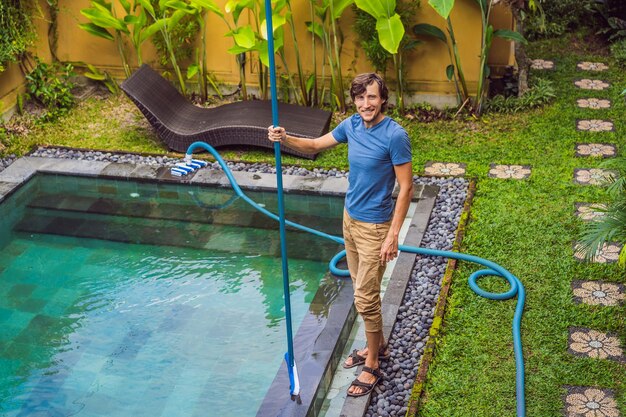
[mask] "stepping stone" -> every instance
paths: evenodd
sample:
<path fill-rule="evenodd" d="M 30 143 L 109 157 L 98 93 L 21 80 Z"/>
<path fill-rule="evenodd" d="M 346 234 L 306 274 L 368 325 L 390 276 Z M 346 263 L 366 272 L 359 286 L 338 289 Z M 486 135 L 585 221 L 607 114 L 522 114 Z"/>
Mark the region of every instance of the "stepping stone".
<path fill-rule="evenodd" d="M 531 166 L 527 165 L 502 165 L 491 163 L 489 172 L 488 176 L 492 178 L 507 179 L 525 179 L 531 176 Z"/>
<path fill-rule="evenodd" d="M 466 164 L 459 163 L 437 162 L 432 161 L 428 161 L 425 165 L 425 172 L 427 175 L 440 176 L 461 176 L 465 175 L 466 171 Z"/>
<path fill-rule="evenodd" d="M 586 185 L 605 185 L 612 178 L 616 178 L 618 175 L 617 171 L 596 168 L 586 169 L 574 169 L 574 182 L 579 184 Z"/>
<path fill-rule="evenodd" d="M 583 119 L 577 120 L 576 129 L 579 131 L 599 132 L 606 131 L 614 131 L 614 126 L 613 122 L 609 120 L 591 119 Z"/>
<path fill-rule="evenodd" d="M 605 215 L 604 211 L 607 205 L 598 203 L 595 204 L 591 203 L 575 203 L 575 215 L 579 218 L 584 221 L 589 221 L 594 220 L 601 217 Z"/>
<path fill-rule="evenodd" d="M 540 70 L 553 70 L 555 69 L 555 65 L 553 61 L 541 59 L 535 59 L 531 61 L 531 69 Z"/>
<path fill-rule="evenodd" d="M 615 334 L 602 332 L 585 328 L 573 327 L 569 329 L 568 346 L 568 352 L 573 355 L 586 358 L 605 359 L 620 361 L 624 361 L 623 351 L 619 337 Z"/>
<path fill-rule="evenodd" d="M 565 386 L 566 391 L 564 413 L 565 417 L 620 417 L 620 414 L 613 390 L 593 387 Z"/>
<path fill-rule="evenodd" d="M 597 281 L 585 281 L 577 280 L 572 282 L 573 299 L 575 303 L 580 304 L 610 306 L 618 306 L 626 299 L 626 295 L 624 285 L 617 283 Z"/>
<path fill-rule="evenodd" d="M 577 100 L 577 105 L 579 108 L 600 109 L 605 109 L 611 107 L 611 102 L 609 99 L 589 98 L 583 98 Z"/>
<path fill-rule="evenodd" d="M 609 66 L 604 63 L 596 62 L 590 62 L 585 61 L 577 63 L 577 67 L 578 69 L 588 71 L 592 71 L 599 72 L 603 71 L 608 70 Z"/>
<path fill-rule="evenodd" d="M 609 263 L 614 263 L 618 261 L 619 255 L 621 251 L 621 247 L 619 243 L 615 242 L 610 242 L 604 244 L 596 253 L 592 258 L 591 262 L 596 263 L 600 263 L 604 264 Z M 586 261 L 583 250 L 582 246 L 579 242 L 574 245 L 574 258 L 580 261 Z"/>
<path fill-rule="evenodd" d="M 616 146 L 612 144 L 602 143 L 578 143 L 575 147 L 575 156 L 580 157 L 600 157 L 605 158 L 612 157 L 616 156 L 617 151 Z"/>
<path fill-rule="evenodd" d="M 611 86 L 609 82 L 597 79 L 580 79 L 573 82 L 578 87 L 582 89 L 591 90 L 604 90 Z"/>

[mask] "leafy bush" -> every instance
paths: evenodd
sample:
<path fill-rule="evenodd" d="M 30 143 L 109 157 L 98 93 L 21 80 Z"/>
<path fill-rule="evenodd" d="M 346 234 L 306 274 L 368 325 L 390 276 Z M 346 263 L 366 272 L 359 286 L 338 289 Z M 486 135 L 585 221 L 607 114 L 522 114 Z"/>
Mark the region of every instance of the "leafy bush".
<path fill-rule="evenodd" d="M 610 48 L 611 53 L 614 59 L 622 66 L 626 66 L 626 38 L 619 40 L 612 44 Z"/>
<path fill-rule="evenodd" d="M 539 14 L 531 14 L 527 16 L 525 35 L 527 39 L 532 40 L 543 37 L 553 37 L 560 36 L 568 30 L 590 23 L 589 17 L 594 4 L 596 0 L 560 0 L 556 1 L 547 1 L 540 3 L 545 15 L 545 23 Z"/>
<path fill-rule="evenodd" d="M 28 47 L 32 45 L 36 37 L 35 29 L 31 21 L 29 5 L 32 2 L 27 2 L 16 0 L 0 0 L 0 28 L 2 28 L 2 36 L 0 36 L 0 72 L 4 71 L 7 64 L 11 62 L 17 62 L 26 51 Z"/>
<path fill-rule="evenodd" d="M 42 121 L 52 121 L 65 114 L 75 105 L 75 99 L 70 90 L 75 86 L 69 81 L 70 77 L 74 75 L 73 70 L 73 66 L 69 64 L 62 65 L 57 63 L 53 64 L 47 64 L 42 62 L 36 57 L 37 65 L 31 73 L 26 76 L 27 82 L 27 89 L 29 98 L 35 100 L 45 107 L 47 111 L 42 117 Z"/>
<path fill-rule="evenodd" d="M 551 81 L 538 78 L 528 91 L 520 97 L 515 96 L 505 97 L 501 95 L 497 95 L 487 102 L 487 111 L 498 113 L 514 113 L 542 106 L 549 103 L 556 98 L 556 92 Z"/>
<path fill-rule="evenodd" d="M 588 259 L 593 259 L 597 252 L 606 243 L 617 241 L 621 244 L 626 242 L 626 158 L 616 158 L 607 160 L 599 165 L 603 168 L 615 169 L 619 172 L 618 176 L 609 180 L 609 184 L 607 190 L 607 196 L 606 207 L 596 209 L 603 214 L 584 226 L 581 236 L 580 246 L 578 250 Z M 619 257 L 619 262 L 622 267 L 626 266 L 626 245 L 621 250 Z"/>

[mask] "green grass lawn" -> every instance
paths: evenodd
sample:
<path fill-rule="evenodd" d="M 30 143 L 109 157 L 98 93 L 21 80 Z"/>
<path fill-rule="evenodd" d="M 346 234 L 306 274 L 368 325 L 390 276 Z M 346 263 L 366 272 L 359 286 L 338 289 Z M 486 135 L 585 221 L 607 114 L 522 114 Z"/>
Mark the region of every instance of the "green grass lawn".
<path fill-rule="evenodd" d="M 625 273 L 615 265 L 602 266 L 581 263 L 573 260 L 573 245 L 581 226 L 574 216 L 574 202 L 599 202 L 605 194 L 601 188 L 573 184 L 573 169 L 598 167 L 599 159 L 574 157 L 575 143 L 607 142 L 617 144 L 619 155 L 626 156 L 626 105 L 619 93 L 626 88 L 626 71 L 617 67 L 606 57 L 578 48 L 565 47 L 580 38 L 536 42 L 529 47 L 531 57 L 555 60 L 556 71 L 532 72 L 532 76 L 553 80 L 558 96 L 554 104 L 518 115 L 487 114 L 480 120 L 473 119 L 424 123 L 406 120 L 402 122 L 409 132 L 413 145 L 415 173 L 423 173 L 425 161 L 461 162 L 467 164 L 467 175 L 477 179 L 477 188 L 462 251 L 498 262 L 522 280 L 528 292 L 522 328 L 526 373 L 527 415 L 539 417 L 563 415 L 563 385 L 598 386 L 615 390 L 622 415 L 626 415 L 625 365 L 609 361 L 577 358 L 567 353 L 568 327 L 577 326 L 618 333 L 623 348 L 626 344 L 625 307 L 590 307 L 572 303 L 571 280 L 602 280 L 626 283 Z M 470 416 L 477 417 L 515 416 L 515 368 L 512 349 L 511 324 L 515 301 L 496 302 L 478 298 L 465 283 L 475 266 L 461 263 L 452 285 L 443 329 L 428 377 L 419 416 L 436 417 Z M 21 154 L 37 145 L 59 145 L 87 148 L 157 153 L 166 153 L 132 104 L 122 96 L 106 100 L 90 99 L 57 124 L 35 129 L 24 138 L 11 140 L 5 152 Z M 321 154 L 315 162 L 285 156 L 283 163 L 311 167 L 347 169 L 346 147 L 341 146 Z M 532 165 L 532 176 L 524 181 L 491 179 L 487 175 L 490 163 Z M 615 125 L 615 132 L 589 133 L 575 131 L 576 120 L 583 118 L 611 119 Z M 273 153 L 265 151 L 228 150 L 224 155 L 225 159 L 273 163 Z M 599 78 L 611 81 L 610 90 L 593 92 L 577 89 L 572 82 L 578 78 Z M 584 97 L 611 98 L 612 109 L 594 111 L 575 107 L 576 99 Z M 602 73 L 581 72 L 575 64 L 582 60 L 609 62 L 610 70 Z M 497 278 L 483 279 L 486 289 L 503 291 L 506 287 Z"/>

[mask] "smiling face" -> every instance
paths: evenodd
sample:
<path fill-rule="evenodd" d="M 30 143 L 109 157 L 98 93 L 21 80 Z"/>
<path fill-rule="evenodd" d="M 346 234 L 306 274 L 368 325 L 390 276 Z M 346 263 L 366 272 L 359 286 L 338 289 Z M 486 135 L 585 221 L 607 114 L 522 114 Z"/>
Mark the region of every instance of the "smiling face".
<path fill-rule="evenodd" d="M 369 128 L 375 125 L 384 119 L 384 115 L 382 112 L 382 108 L 385 101 L 381 96 L 378 83 L 373 82 L 366 86 L 366 89 L 362 93 L 355 95 L 353 99 L 356 106 L 356 110 L 362 118 L 366 128 Z"/>

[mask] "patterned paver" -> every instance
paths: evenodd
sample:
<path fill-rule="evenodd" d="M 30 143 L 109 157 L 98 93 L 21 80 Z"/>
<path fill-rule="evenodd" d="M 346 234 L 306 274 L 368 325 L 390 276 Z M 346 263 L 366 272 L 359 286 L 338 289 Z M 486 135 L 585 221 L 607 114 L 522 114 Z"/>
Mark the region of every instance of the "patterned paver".
<path fill-rule="evenodd" d="M 465 175 L 466 171 L 466 164 L 458 163 L 442 162 L 428 161 L 425 165 L 425 174 L 429 175 L 438 176 L 461 176 Z"/>
<path fill-rule="evenodd" d="M 594 387 L 587 387 L 565 386 L 566 392 L 564 403 L 565 401 L 564 413 L 565 417 L 620 417 L 621 415 L 616 402 L 614 393 L 612 390 Z"/>
<path fill-rule="evenodd" d="M 614 126 L 613 122 L 609 120 L 593 119 L 584 119 L 580 120 L 577 120 L 576 127 L 577 130 L 582 131 L 597 132 L 612 131 L 614 130 Z"/>
<path fill-rule="evenodd" d="M 531 69 L 538 70 L 553 70 L 555 69 L 555 65 L 553 61 L 541 59 L 535 59 L 531 61 Z"/>
<path fill-rule="evenodd" d="M 615 178 L 617 176 L 617 172 L 613 170 L 602 169 L 598 168 L 578 168 L 574 170 L 574 182 L 579 184 L 586 185 L 604 185 L 612 179 L 610 178 Z"/>
<path fill-rule="evenodd" d="M 611 107 L 611 102 L 609 99 L 593 98 L 582 98 L 577 100 L 577 106 L 580 108 L 585 108 L 597 110 L 600 109 L 606 109 Z"/>
<path fill-rule="evenodd" d="M 507 179 L 525 179 L 531 176 L 531 166 L 527 165 L 503 165 L 492 163 L 489 171 L 488 176 L 492 178 Z"/>
<path fill-rule="evenodd" d="M 608 70 L 609 68 L 607 64 L 599 62 L 592 62 L 585 61 L 577 63 L 577 68 L 581 70 L 588 71 L 600 72 Z"/>
<path fill-rule="evenodd" d="M 575 303 L 581 304 L 605 306 L 619 306 L 626 298 L 626 294 L 623 285 L 617 283 L 598 281 L 585 281 L 577 280 L 572 282 L 572 289 L 573 299 Z"/>
<path fill-rule="evenodd" d="M 597 359 L 606 359 L 620 361 L 624 359 L 622 346 L 619 337 L 614 334 L 585 328 L 575 327 L 569 328 L 568 347 L 568 352 L 576 356 Z"/>
<path fill-rule="evenodd" d="M 621 244 L 614 242 L 610 242 L 604 244 L 596 253 L 593 257 L 592 260 L 593 263 L 612 263 L 617 262 L 619 258 L 619 254 L 621 250 Z M 582 261 L 586 260 L 580 244 L 576 243 L 574 246 L 574 256 L 576 260 Z"/>
<path fill-rule="evenodd" d="M 575 145 L 575 156 L 580 157 L 600 157 L 604 158 L 613 157 L 617 155 L 617 149 L 615 145 L 607 143 L 580 143 Z"/>
<path fill-rule="evenodd" d="M 588 203 L 576 202 L 575 205 L 575 215 L 579 218 L 584 221 L 589 221 L 597 219 L 603 216 L 607 206 L 605 204 L 597 203 Z"/>
<path fill-rule="evenodd" d="M 604 90 L 610 87 L 610 83 L 606 81 L 598 79 L 588 79 L 586 78 L 584 79 L 575 80 L 574 83 L 579 88 L 587 90 Z"/>

